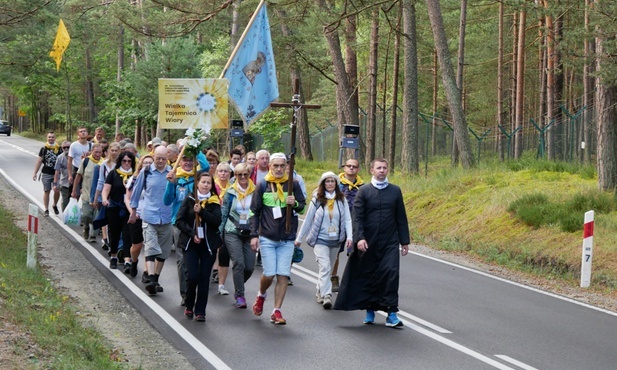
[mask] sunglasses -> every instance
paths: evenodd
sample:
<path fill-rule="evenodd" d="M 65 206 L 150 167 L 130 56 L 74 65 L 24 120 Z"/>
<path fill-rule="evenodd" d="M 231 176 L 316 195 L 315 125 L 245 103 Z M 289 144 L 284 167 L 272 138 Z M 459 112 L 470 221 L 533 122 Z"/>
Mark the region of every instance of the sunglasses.
<path fill-rule="evenodd" d="M 238 173 L 234 175 L 237 177 L 249 177 L 249 174 L 247 173 Z"/>
<path fill-rule="evenodd" d="M 359 168 L 359 166 L 353 165 L 344 165 L 347 167 L 353 169 Z"/>
<path fill-rule="evenodd" d="M 124 159 L 123 158 L 122 163 L 132 163 L 132 160 L 130 159 Z"/>
<path fill-rule="evenodd" d="M 69 148 L 70 150 L 70 146 L 63 146 L 62 149 L 68 150 Z"/>

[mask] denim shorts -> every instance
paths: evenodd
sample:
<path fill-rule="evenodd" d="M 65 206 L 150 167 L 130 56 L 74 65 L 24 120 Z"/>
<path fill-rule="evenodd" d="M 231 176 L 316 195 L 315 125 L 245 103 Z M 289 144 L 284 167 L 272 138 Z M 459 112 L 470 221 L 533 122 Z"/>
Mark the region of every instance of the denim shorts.
<path fill-rule="evenodd" d="M 294 243 L 292 240 L 286 241 L 274 241 L 261 236 L 259 239 L 263 268 L 263 275 L 270 277 L 276 275 L 286 276 L 289 277 L 291 270 L 291 265 L 294 249 Z"/>

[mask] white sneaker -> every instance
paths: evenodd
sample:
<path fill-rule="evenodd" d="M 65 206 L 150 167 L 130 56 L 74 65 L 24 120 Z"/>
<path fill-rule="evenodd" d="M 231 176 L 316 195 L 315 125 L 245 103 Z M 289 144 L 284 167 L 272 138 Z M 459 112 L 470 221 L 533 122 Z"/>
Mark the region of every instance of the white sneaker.
<path fill-rule="evenodd" d="M 229 295 L 229 291 L 226 289 L 224 285 L 219 285 L 218 290 L 218 294 L 221 295 Z"/>
<path fill-rule="evenodd" d="M 330 309 L 332 306 L 332 299 L 330 294 L 328 294 L 324 297 L 323 302 L 323 308 L 326 309 Z"/>

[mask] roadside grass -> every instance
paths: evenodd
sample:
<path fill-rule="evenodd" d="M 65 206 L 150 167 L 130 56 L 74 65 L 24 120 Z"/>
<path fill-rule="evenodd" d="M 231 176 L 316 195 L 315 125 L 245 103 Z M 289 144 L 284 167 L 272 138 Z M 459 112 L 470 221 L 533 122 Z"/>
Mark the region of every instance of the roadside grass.
<path fill-rule="evenodd" d="M 592 288 L 612 294 L 617 293 L 617 226 L 617 203 L 614 194 L 598 192 L 594 166 L 537 160 L 532 153 L 526 153 L 521 160 L 502 162 L 485 154 L 479 167 L 467 170 L 450 167 L 449 157 L 434 157 L 429 163 L 428 176 L 424 176 L 422 165 L 420 175 L 409 175 L 398 170 L 388 176 L 391 182 L 400 186 L 403 192 L 413 241 L 430 247 L 475 256 L 486 262 L 563 281 L 572 286 L 579 285 L 584 214 L 588 210 L 595 210 L 594 252 L 592 278 Z M 296 169 L 305 179 L 308 193 L 315 187 L 321 174 L 326 171 L 342 172 L 335 162 L 306 162 L 298 159 Z M 366 182 L 370 180 L 370 174 L 363 168 L 360 174 Z"/>
<path fill-rule="evenodd" d="M 14 351 L 23 358 L 29 358 L 30 363 L 24 363 L 23 368 L 39 367 L 59 369 L 115 369 L 126 368 L 103 336 L 92 326 L 85 323 L 80 318 L 76 307 L 69 297 L 56 290 L 43 272 L 26 269 L 27 235 L 14 225 L 14 218 L 10 211 L 0 207 L 0 280 L 0 316 L 13 323 L 28 333 L 33 341 L 37 343 L 38 349 L 34 354 L 25 343 L 16 343 Z"/>

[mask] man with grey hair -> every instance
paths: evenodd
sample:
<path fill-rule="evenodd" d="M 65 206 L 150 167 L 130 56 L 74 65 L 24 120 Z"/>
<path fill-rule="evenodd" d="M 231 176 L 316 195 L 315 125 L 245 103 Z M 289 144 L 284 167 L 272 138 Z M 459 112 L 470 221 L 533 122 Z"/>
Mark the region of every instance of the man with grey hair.
<path fill-rule="evenodd" d="M 138 157 L 138 151 L 136 147 L 133 143 L 126 143 L 122 149 L 122 151 L 128 151 L 130 152 L 137 157 Z"/>
<path fill-rule="evenodd" d="M 179 153 L 179 147 L 175 144 L 170 144 L 166 146 L 168 155 L 168 165 L 169 165 L 173 167 L 175 163 L 178 159 Z"/>
<path fill-rule="evenodd" d="M 255 166 L 254 166 L 250 177 L 254 184 L 257 185 L 264 179 L 266 175 L 269 171 L 269 167 L 270 155 L 268 151 L 264 149 L 257 151 L 256 155 L 257 161 Z"/>
<path fill-rule="evenodd" d="M 270 318 L 271 322 L 277 325 L 283 325 L 287 323 L 283 317 L 280 309 L 283 303 L 291 270 L 291 264 L 294 251 L 294 243 L 298 226 L 298 213 L 302 212 L 305 206 L 305 198 L 297 181 L 292 182 L 293 189 L 289 189 L 288 175 L 286 171 L 287 161 L 285 154 L 281 153 L 274 153 L 270 158 L 270 169 L 262 182 L 258 184 L 253 196 L 250 209 L 254 216 L 250 220 L 250 244 L 253 251 L 260 249 L 262 254 L 263 272 L 258 293 L 253 308 L 253 313 L 258 316 L 262 314 L 268 288 L 272 285 L 275 275 L 277 279 L 274 290 L 274 309 Z M 292 207 L 291 219 L 287 220 L 287 214 L 286 209 L 288 205 Z M 286 231 L 286 224 L 290 221 L 290 230 Z M 288 195 L 290 190 L 292 195 Z"/>

